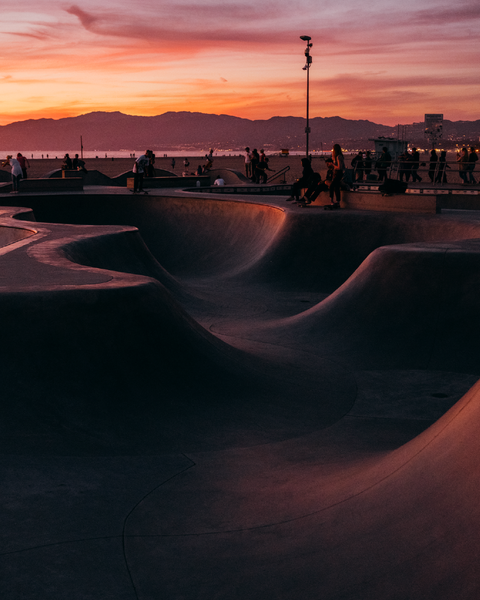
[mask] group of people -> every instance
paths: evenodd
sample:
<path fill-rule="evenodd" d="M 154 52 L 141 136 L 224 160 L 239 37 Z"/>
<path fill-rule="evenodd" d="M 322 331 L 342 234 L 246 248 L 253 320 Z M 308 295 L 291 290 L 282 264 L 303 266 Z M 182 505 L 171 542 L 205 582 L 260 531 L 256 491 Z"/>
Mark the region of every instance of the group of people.
<path fill-rule="evenodd" d="M 351 166 L 353 167 L 357 183 L 363 181 L 368 178 L 372 171 L 373 165 L 373 159 L 371 151 L 359 151 L 357 155 L 351 160 Z"/>
<path fill-rule="evenodd" d="M 266 183 L 268 178 L 267 171 L 274 171 L 268 167 L 269 160 L 262 148 L 259 153 L 256 148 L 251 151 L 249 147 L 245 147 L 245 176 L 254 183 Z"/>
<path fill-rule="evenodd" d="M 12 187 L 11 193 L 18 193 L 19 191 L 20 179 L 27 179 L 27 170 L 30 166 L 28 159 L 19 152 L 15 158 L 11 155 L 7 155 L 5 160 L 3 161 L 2 166 L 3 167 L 9 166 L 11 171 Z"/>
<path fill-rule="evenodd" d="M 326 159 L 327 169 L 326 178 L 322 180 L 321 175 L 313 171 L 310 159 L 306 157 L 301 159 L 302 167 L 302 176 L 293 184 L 291 194 L 287 201 L 293 201 L 302 206 L 309 204 L 315 200 L 322 191 L 329 191 L 330 203 L 331 208 L 339 208 L 341 197 L 341 184 L 345 171 L 345 159 L 339 144 L 334 144 L 332 151 L 332 157 Z M 302 190 L 305 190 L 304 195 L 300 196 Z"/>
<path fill-rule="evenodd" d="M 76 153 L 74 159 L 71 159 L 68 153 L 66 153 L 63 160 L 62 166 L 62 170 L 73 170 L 80 171 L 87 174 L 87 170 L 85 166 L 85 162 Z"/>
<path fill-rule="evenodd" d="M 463 147 L 457 156 L 457 160 L 459 168 L 459 175 L 462 180 L 462 184 L 476 184 L 475 178 L 473 174 L 478 157 L 475 147 L 471 146 L 469 152 L 466 147 Z"/>

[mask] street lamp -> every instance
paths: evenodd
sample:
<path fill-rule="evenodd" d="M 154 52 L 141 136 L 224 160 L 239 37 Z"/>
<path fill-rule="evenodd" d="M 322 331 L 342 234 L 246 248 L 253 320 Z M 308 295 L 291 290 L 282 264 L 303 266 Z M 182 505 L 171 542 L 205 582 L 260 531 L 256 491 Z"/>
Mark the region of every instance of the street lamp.
<path fill-rule="evenodd" d="M 307 42 L 305 53 L 306 61 L 303 70 L 305 70 L 307 74 L 307 86 L 306 109 L 306 126 L 305 130 L 306 136 L 306 156 L 308 159 L 309 153 L 309 136 L 310 132 L 309 121 L 309 73 L 310 67 L 312 63 L 312 58 L 310 55 L 310 48 L 314 45 L 311 42 L 311 37 L 306 35 L 302 35 L 300 39 Z"/>

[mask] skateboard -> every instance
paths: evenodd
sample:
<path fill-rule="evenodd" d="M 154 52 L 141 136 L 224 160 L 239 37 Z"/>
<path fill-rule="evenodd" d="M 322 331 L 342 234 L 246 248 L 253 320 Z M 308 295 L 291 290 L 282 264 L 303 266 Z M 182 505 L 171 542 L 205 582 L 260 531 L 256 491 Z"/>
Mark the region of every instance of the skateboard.
<path fill-rule="evenodd" d="M 140 193 L 144 193 L 142 194 L 148 195 L 149 193 L 149 192 L 144 190 L 138 191 L 138 192 L 131 189 L 130 191 L 134 194 Z"/>
<path fill-rule="evenodd" d="M 332 203 L 330 204 L 324 205 L 324 210 L 336 210 L 340 209 L 340 204 L 338 203 Z"/>

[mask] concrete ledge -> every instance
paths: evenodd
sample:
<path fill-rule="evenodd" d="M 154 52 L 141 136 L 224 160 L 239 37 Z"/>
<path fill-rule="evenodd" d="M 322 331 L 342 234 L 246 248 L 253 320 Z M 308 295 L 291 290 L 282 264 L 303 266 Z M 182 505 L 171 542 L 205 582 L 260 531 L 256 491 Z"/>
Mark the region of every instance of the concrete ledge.
<path fill-rule="evenodd" d="M 470 193 L 453 193 L 446 195 L 439 196 L 438 200 L 441 208 L 444 209 L 471 210 L 480 210 L 480 196 L 476 190 L 471 190 Z"/>
<path fill-rule="evenodd" d="M 61 171 L 62 177 L 63 179 L 70 178 L 76 178 L 81 177 L 81 173 L 77 170 L 63 170 Z"/>
<path fill-rule="evenodd" d="M 210 176 L 190 176 L 188 177 L 158 177 L 152 178 L 144 177 L 144 187 L 149 189 L 154 188 L 165 188 L 188 187 L 195 187 L 197 181 L 200 181 L 201 186 L 210 186 Z M 127 180 L 127 189 L 134 189 L 134 177 L 129 177 Z"/>
<path fill-rule="evenodd" d="M 83 190 L 83 180 L 80 176 L 75 178 L 65 178 L 25 179 L 20 181 L 20 186 L 19 188 L 21 192 L 61 191 L 76 191 Z"/>
<path fill-rule="evenodd" d="M 378 192 L 349 192 L 343 191 L 341 205 L 345 208 L 360 210 L 382 211 L 393 212 L 402 212 L 418 214 L 434 214 L 440 212 L 440 208 L 436 195 L 428 195 L 424 194 L 418 195 L 396 194 L 389 196 L 383 196 Z"/>

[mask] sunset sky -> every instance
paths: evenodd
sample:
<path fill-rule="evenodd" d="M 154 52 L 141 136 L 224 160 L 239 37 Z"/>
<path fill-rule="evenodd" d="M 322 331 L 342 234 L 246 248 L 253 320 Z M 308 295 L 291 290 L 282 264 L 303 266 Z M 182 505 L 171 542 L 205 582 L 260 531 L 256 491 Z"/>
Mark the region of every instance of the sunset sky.
<path fill-rule="evenodd" d="M 140 115 L 155 115 L 170 111 L 196 111 L 265 120 L 273 116 L 305 116 L 306 74 L 303 70 L 305 44 L 298 36 L 311 35 L 313 63 L 310 72 L 310 116 L 364 119 L 388 125 L 423 121 L 424 113 L 442 113 L 449 120 L 472 120 L 480 118 L 480 81 L 478 64 L 480 49 L 480 3 L 476 0 L 445 2 L 441 0 L 385 0 L 326 2 L 315 0 L 242 0 L 166 1 L 84 0 L 78 5 L 52 0 L 24 0 L 18 6 L 11 2 L 2 9 L 0 124 L 32 118 L 74 116 L 98 110 Z"/>

